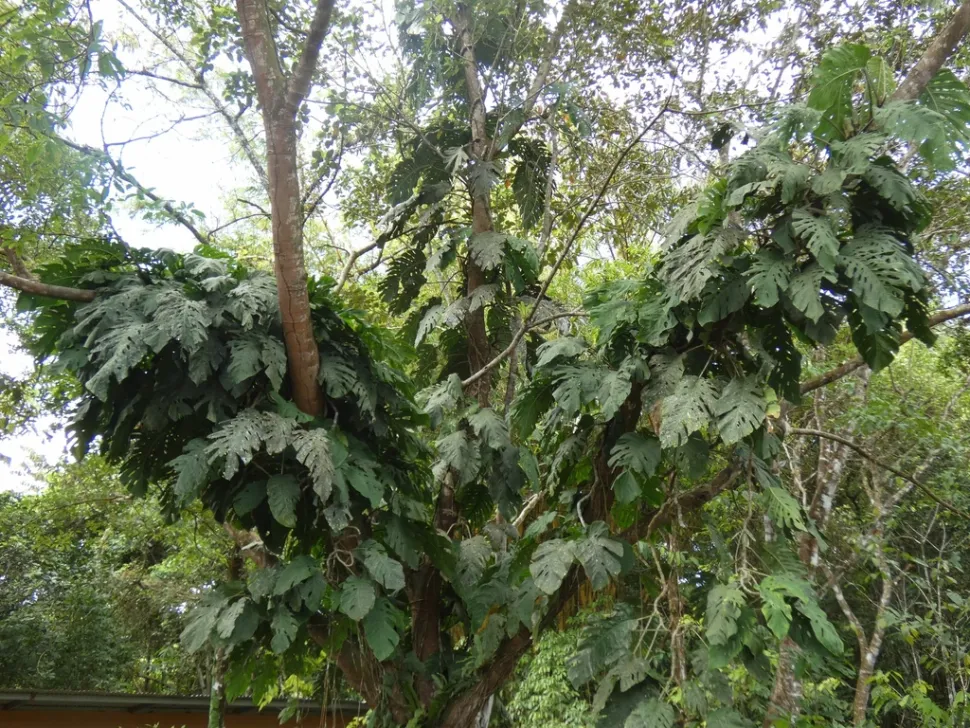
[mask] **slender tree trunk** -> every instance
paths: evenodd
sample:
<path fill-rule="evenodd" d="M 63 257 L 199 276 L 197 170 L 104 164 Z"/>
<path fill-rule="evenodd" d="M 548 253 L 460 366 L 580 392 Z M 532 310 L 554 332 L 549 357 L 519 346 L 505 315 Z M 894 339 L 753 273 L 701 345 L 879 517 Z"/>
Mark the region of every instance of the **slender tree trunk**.
<path fill-rule="evenodd" d="M 893 101 L 910 101 L 919 97 L 931 79 L 940 69 L 970 30 L 970 0 L 965 0 L 937 36 L 932 41 L 920 59 L 894 93 L 892 97 Z"/>
<path fill-rule="evenodd" d="M 226 701 L 224 678 L 226 670 L 226 656 L 224 648 L 218 648 L 215 652 L 211 674 L 210 693 L 207 728 L 225 728 L 224 717 Z"/>
<path fill-rule="evenodd" d="M 483 165 L 488 163 L 490 144 L 487 133 L 485 95 L 480 79 L 477 65 L 471 17 L 467 5 L 458 5 L 455 22 L 463 65 L 469 109 L 469 119 L 471 134 L 471 156 L 474 164 Z M 465 325 L 468 341 L 469 374 L 473 374 L 484 367 L 492 358 L 486 329 L 484 307 L 480 307 L 466 315 Z M 474 235 L 493 232 L 494 228 L 490 207 L 490 191 L 477 191 L 472 187 L 472 229 Z M 486 275 L 469 251 L 465 264 L 466 282 L 465 296 L 469 296 L 476 290 L 487 283 Z M 476 398 L 481 406 L 488 406 L 491 392 L 491 377 L 485 376 L 473 383 L 469 393 Z"/>

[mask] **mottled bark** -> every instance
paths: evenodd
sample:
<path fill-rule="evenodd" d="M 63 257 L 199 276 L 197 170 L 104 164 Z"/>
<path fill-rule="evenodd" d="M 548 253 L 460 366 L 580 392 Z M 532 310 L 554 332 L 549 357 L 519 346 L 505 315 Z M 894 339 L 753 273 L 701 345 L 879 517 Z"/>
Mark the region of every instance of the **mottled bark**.
<path fill-rule="evenodd" d="M 777 720 L 788 720 L 790 724 L 794 725 L 800 711 L 801 691 L 801 684 L 795 674 L 795 662 L 797 658 L 799 648 L 790 637 L 786 637 L 781 643 L 775 679 L 763 725 L 764 728 L 772 728 Z"/>
<path fill-rule="evenodd" d="M 46 284 L 36 280 L 13 275 L 0 271 L 0 284 L 7 286 L 28 294 L 50 297 L 56 299 L 80 302 L 89 302 L 95 299 L 96 291 Z"/>

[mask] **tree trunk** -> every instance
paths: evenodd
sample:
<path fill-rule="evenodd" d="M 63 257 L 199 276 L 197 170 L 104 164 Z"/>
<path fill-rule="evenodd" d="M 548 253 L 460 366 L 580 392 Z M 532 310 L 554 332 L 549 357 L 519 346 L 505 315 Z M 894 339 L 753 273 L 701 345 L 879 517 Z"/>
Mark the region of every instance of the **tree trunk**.
<path fill-rule="evenodd" d="M 293 399 L 300 409 L 313 416 L 323 412 L 323 397 L 317 380 L 320 364 L 312 321 L 303 248 L 303 217 L 298 163 L 296 114 L 309 89 L 321 43 L 329 22 L 333 2 L 318 2 L 305 45 L 295 71 L 288 81 L 283 73 L 265 5 L 259 0 L 237 0 L 237 8 L 246 55 L 254 75 L 267 143 L 267 170 L 271 209 L 275 275 Z"/>
<path fill-rule="evenodd" d="M 917 99 L 930 81 L 952 54 L 970 29 L 970 0 L 965 0 L 940 33 L 934 38 L 923 55 L 891 97 L 893 101 L 911 101 Z"/>
<path fill-rule="evenodd" d="M 320 365 L 318 349 L 313 331 L 303 247 L 303 222 L 300 183 L 298 174 L 297 143 L 295 120 L 285 116 L 275 120 L 267 120 L 267 144 L 275 270 L 280 308 L 294 402 L 307 414 L 319 415 L 323 409 L 323 398 L 317 379 Z"/>
<path fill-rule="evenodd" d="M 225 728 L 224 717 L 226 701 L 224 678 L 226 670 L 226 657 L 224 648 L 218 648 L 214 655 L 210 686 L 210 695 L 207 728 Z"/>
<path fill-rule="evenodd" d="M 798 653 L 798 647 L 790 637 L 786 637 L 781 644 L 780 648 L 778 665 L 766 715 L 763 724 L 763 728 L 772 728 L 777 720 L 788 720 L 790 725 L 794 725 L 800 710 L 801 684 L 795 673 L 795 663 Z"/>
<path fill-rule="evenodd" d="M 467 6 L 459 5 L 456 14 L 456 24 L 464 72 L 469 109 L 469 118 L 471 134 L 471 156 L 475 165 L 488 163 L 490 143 L 487 134 L 485 96 L 478 72 L 470 14 Z M 485 321 L 484 307 L 480 307 L 466 316 L 465 325 L 468 341 L 469 374 L 473 374 L 483 368 L 490 360 L 491 356 Z M 490 208 L 490 193 L 486 191 L 478 194 L 472 188 L 472 227 L 474 235 L 495 231 Z M 465 264 L 466 282 L 465 296 L 469 296 L 487 282 L 486 276 L 469 251 Z M 470 385 L 469 393 L 476 398 L 482 407 L 488 406 L 491 392 L 491 376 L 485 376 Z"/>

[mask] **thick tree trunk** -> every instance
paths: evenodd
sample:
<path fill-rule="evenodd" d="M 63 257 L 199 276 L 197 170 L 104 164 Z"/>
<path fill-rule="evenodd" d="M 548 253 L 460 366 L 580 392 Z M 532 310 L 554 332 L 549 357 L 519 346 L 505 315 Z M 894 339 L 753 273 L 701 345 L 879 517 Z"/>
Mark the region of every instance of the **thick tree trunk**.
<path fill-rule="evenodd" d="M 274 120 L 267 120 L 267 143 L 275 274 L 294 402 L 308 414 L 320 414 L 323 409 L 323 397 L 317 380 L 320 364 L 319 353 L 314 334 L 307 285 L 307 277 L 303 247 L 303 222 L 300 183 L 298 174 L 297 143 L 295 120 L 287 116 Z"/>
<path fill-rule="evenodd" d="M 236 0 L 245 51 L 254 75 L 267 143 L 267 170 L 271 208 L 274 262 L 282 324 L 294 401 L 301 410 L 313 415 L 322 414 L 324 401 L 317 379 L 320 363 L 312 322 L 303 245 L 303 216 L 298 163 L 296 114 L 309 89 L 322 41 L 328 27 L 333 4 L 332 0 L 318 1 L 302 54 L 290 79 L 284 76 L 265 6 L 260 0 Z"/>

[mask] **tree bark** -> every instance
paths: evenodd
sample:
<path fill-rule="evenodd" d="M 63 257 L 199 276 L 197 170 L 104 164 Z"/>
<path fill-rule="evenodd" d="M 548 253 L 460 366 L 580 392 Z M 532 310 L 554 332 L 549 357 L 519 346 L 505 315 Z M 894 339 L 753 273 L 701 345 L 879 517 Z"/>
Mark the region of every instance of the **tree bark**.
<path fill-rule="evenodd" d="M 920 59 L 897 89 L 890 99 L 894 101 L 911 101 L 918 98 L 932 78 L 949 58 L 970 30 L 970 0 L 965 0 L 937 36 L 932 41 Z"/>
<path fill-rule="evenodd" d="M 258 0 L 237 0 L 237 7 L 246 55 L 254 74 L 267 142 L 267 170 L 271 208 L 275 271 L 282 324 L 294 401 L 301 410 L 312 415 L 322 414 L 324 402 L 318 379 L 320 360 L 313 327 L 307 284 L 307 275 L 303 246 L 303 214 L 298 162 L 296 114 L 310 88 L 322 41 L 328 28 L 333 6 L 333 0 L 318 1 L 306 41 L 295 71 L 288 81 L 284 76 L 265 6 Z"/>
<path fill-rule="evenodd" d="M 470 149 L 473 163 L 477 165 L 488 164 L 489 143 L 486 121 L 485 96 L 479 75 L 475 53 L 475 46 L 469 10 L 466 5 L 458 5 L 455 20 L 463 66 L 469 110 L 469 120 L 472 139 Z M 485 321 L 484 306 L 466 314 L 465 325 L 468 341 L 469 374 L 473 374 L 487 365 L 491 356 Z M 495 231 L 490 208 L 490 192 L 476 193 L 473 185 L 471 210 L 473 236 Z M 486 275 L 469 250 L 465 263 L 466 283 L 465 295 L 469 296 L 487 282 Z M 491 377 L 486 376 L 472 383 L 468 393 L 476 398 L 482 407 L 488 406 L 491 392 Z"/>
<path fill-rule="evenodd" d="M 80 302 L 89 302 L 94 300 L 96 292 L 92 290 L 79 289 L 42 283 L 36 280 L 13 275 L 0 271 L 0 284 L 7 286 L 28 294 L 50 297 L 56 299 Z"/>

